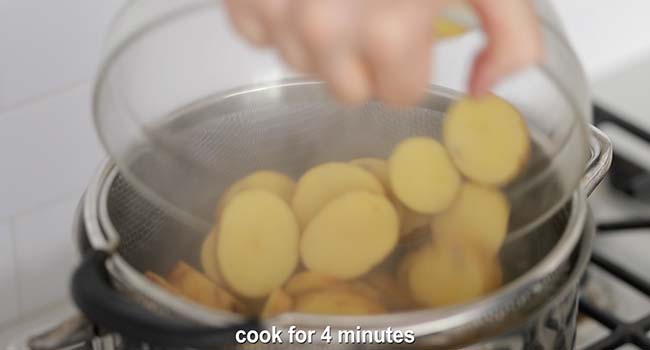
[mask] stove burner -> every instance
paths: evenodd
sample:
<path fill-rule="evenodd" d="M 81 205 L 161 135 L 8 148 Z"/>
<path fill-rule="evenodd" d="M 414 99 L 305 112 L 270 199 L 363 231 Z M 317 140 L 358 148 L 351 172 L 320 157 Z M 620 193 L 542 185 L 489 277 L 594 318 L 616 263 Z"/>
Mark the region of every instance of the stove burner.
<path fill-rule="evenodd" d="M 615 349 L 625 345 L 632 344 L 643 350 L 650 350 L 650 314 L 632 322 L 623 321 L 614 315 L 609 308 L 603 305 L 598 305 L 597 300 L 590 297 L 589 292 L 584 292 L 580 299 L 579 308 L 582 318 L 587 317 L 596 321 L 611 332 L 606 336 L 586 347 L 585 350 L 598 350 Z M 627 159 L 615 153 L 613 163 L 610 172 L 610 182 L 614 188 L 637 199 L 650 200 L 650 173 L 642 167 Z M 601 254 L 594 252 L 591 259 L 593 264 L 604 270 L 616 278 L 618 282 L 625 283 L 650 299 L 650 281 L 641 277 Z M 650 133 L 598 106 L 594 106 L 594 118 L 597 125 L 601 123 L 611 123 L 650 144 Z M 598 234 L 622 234 L 629 230 L 645 228 L 650 228 L 650 218 L 604 223 L 598 224 Z"/>

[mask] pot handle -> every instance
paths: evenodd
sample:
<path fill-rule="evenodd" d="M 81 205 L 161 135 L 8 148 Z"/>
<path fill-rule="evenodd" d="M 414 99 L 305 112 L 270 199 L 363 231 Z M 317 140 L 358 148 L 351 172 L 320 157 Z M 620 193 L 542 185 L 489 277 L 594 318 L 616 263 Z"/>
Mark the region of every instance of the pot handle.
<path fill-rule="evenodd" d="M 185 320 L 170 318 L 164 318 L 151 312 L 139 304 L 129 299 L 113 287 L 105 264 L 111 253 L 98 250 L 91 250 L 85 255 L 81 264 L 74 273 L 72 280 L 72 294 L 74 302 L 84 315 L 97 325 L 116 332 L 130 340 L 145 342 L 151 345 L 189 347 L 201 349 L 213 349 L 218 345 L 235 345 L 235 332 L 261 329 L 258 322 L 254 320 L 227 328 L 221 328 L 202 326 Z"/>
<path fill-rule="evenodd" d="M 590 144 L 591 156 L 587 166 L 586 172 L 581 181 L 581 186 L 586 195 L 590 195 L 605 177 L 612 163 L 613 151 L 612 143 L 606 135 L 600 130 L 594 126 L 590 126 Z"/>

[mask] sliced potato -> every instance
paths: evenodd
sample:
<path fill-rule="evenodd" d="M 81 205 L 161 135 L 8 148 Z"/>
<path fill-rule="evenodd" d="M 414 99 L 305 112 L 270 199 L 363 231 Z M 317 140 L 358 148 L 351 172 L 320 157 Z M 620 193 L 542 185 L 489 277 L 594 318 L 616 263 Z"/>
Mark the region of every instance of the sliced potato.
<path fill-rule="evenodd" d="M 284 288 L 287 293 L 291 295 L 296 295 L 326 289 L 334 286 L 342 282 L 338 279 L 320 272 L 307 270 L 298 273 L 292 276 L 286 284 Z"/>
<path fill-rule="evenodd" d="M 384 189 L 378 179 L 369 172 L 356 165 L 341 163 L 327 163 L 315 167 L 306 172 L 298 181 L 292 202 L 292 206 L 301 227 L 305 228 L 312 219 L 328 202 L 341 195 L 348 192 L 360 190 L 378 194 L 384 194 Z"/>
<path fill-rule="evenodd" d="M 342 279 L 353 279 L 369 271 L 389 255 L 397 244 L 399 232 L 399 225 L 397 215 L 391 203 L 384 196 L 365 192 L 350 192 L 335 199 L 326 205 L 310 223 L 303 233 L 300 247 L 300 251 L 303 263 L 308 269 L 321 272 Z"/>
<path fill-rule="evenodd" d="M 412 308 L 414 304 L 406 288 L 402 287 L 392 276 L 385 272 L 376 272 L 369 274 L 365 280 L 367 281 L 368 285 L 374 288 L 379 292 L 381 303 L 391 310 L 404 310 Z"/>
<path fill-rule="evenodd" d="M 381 183 L 388 192 L 390 191 L 390 184 L 388 170 L 388 165 L 387 161 L 379 158 L 359 158 L 351 161 L 350 163 L 361 167 L 375 176 Z"/>
<path fill-rule="evenodd" d="M 396 197 L 393 192 L 390 184 L 388 162 L 385 160 L 378 158 L 359 158 L 351 161 L 350 163 L 361 167 L 375 176 L 380 181 L 384 188 L 388 197 L 393 204 L 397 212 L 397 213 L 401 223 L 404 217 L 409 210 Z"/>
<path fill-rule="evenodd" d="M 235 292 L 249 298 L 260 298 L 266 296 L 283 285 L 293 272 L 298 264 L 299 229 L 294 215 L 287 203 L 280 197 L 264 190 L 249 190 L 240 193 L 231 199 L 222 214 L 217 242 L 217 261 L 225 281 Z"/>
<path fill-rule="evenodd" d="M 461 183 L 461 178 L 446 151 L 440 144 L 431 138 L 416 137 L 402 141 L 395 149 L 389 160 L 389 175 L 392 188 L 397 198 L 409 208 L 420 213 L 431 214 L 443 211 L 450 205 L 455 198 Z"/>
<path fill-rule="evenodd" d="M 420 251 L 420 250 L 425 248 L 422 248 L 410 251 L 403 256 L 400 261 L 397 267 L 396 274 L 398 284 L 405 288 L 409 289 L 409 276 L 410 270 Z"/>
<path fill-rule="evenodd" d="M 459 36 L 465 33 L 467 29 L 462 25 L 454 21 L 444 17 L 439 17 L 435 23 L 435 34 L 436 38 L 441 39 Z"/>
<path fill-rule="evenodd" d="M 498 257 L 490 256 L 484 253 L 484 271 L 485 277 L 484 294 L 487 294 L 496 290 L 500 288 L 503 284 L 503 275 L 501 265 Z"/>
<path fill-rule="evenodd" d="M 233 197 L 242 191 L 256 189 L 269 191 L 277 195 L 288 203 L 291 203 L 295 187 L 295 183 L 291 178 L 284 174 L 278 172 L 266 170 L 262 170 L 251 174 L 238 181 L 233 184 L 224 192 L 219 201 L 217 208 L 217 213 L 219 217 L 224 208 Z"/>
<path fill-rule="evenodd" d="M 443 140 L 455 164 L 466 177 L 478 183 L 490 185 L 505 185 L 515 178 L 524 168 L 530 154 L 530 141 L 527 127 L 522 117 L 516 109 L 504 100 L 494 95 L 490 95 L 478 99 L 470 98 L 461 99 L 451 106 L 443 123 Z"/>
<path fill-rule="evenodd" d="M 291 311 L 293 304 L 293 300 L 286 292 L 281 289 L 277 289 L 270 294 L 266 302 L 260 315 L 260 319 L 268 319 L 274 317 L 283 313 Z"/>
<path fill-rule="evenodd" d="M 170 283 L 180 291 L 181 295 L 199 304 L 212 308 L 229 311 L 234 311 L 238 302 L 234 296 L 233 296 L 224 289 L 219 287 L 207 278 L 207 277 L 184 262 L 179 261 L 169 275 L 168 279 Z"/>
<path fill-rule="evenodd" d="M 383 299 L 380 291 L 374 287 L 363 281 L 358 280 L 354 281 L 351 281 L 339 287 L 342 290 L 346 290 L 355 293 L 375 302 L 381 305 Z"/>
<path fill-rule="evenodd" d="M 295 309 L 298 312 L 312 314 L 339 315 L 368 315 L 384 313 L 385 309 L 379 304 L 373 300 L 353 292 L 341 289 L 334 289 L 305 294 L 297 299 Z"/>
<path fill-rule="evenodd" d="M 486 278 L 482 260 L 475 250 L 467 249 L 461 244 L 437 244 L 421 250 L 417 255 L 412 264 L 408 273 L 408 278 L 411 294 L 414 300 L 421 305 L 431 307 L 439 307 L 462 303 L 481 296 L 485 290 Z"/>
<path fill-rule="evenodd" d="M 433 218 L 432 227 L 434 238 L 443 239 L 447 236 L 457 236 L 461 239 L 481 245 L 494 255 L 497 254 L 507 234 L 510 210 L 509 202 L 505 195 L 497 189 L 465 182 L 461 187 L 458 197 L 449 209 Z"/>
<path fill-rule="evenodd" d="M 417 213 L 417 212 L 407 209 L 406 209 L 403 215 L 403 218 L 401 223 L 400 232 L 401 236 L 407 236 L 415 232 L 419 229 L 427 227 L 431 224 L 431 215 Z"/>
<path fill-rule="evenodd" d="M 216 256 L 216 248 L 217 234 L 215 230 L 206 237 L 201 247 L 200 257 L 201 265 L 204 273 L 215 283 L 221 285 L 223 282 L 223 278 L 219 270 L 217 261 Z"/>
<path fill-rule="evenodd" d="M 155 273 L 150 271 L 145 271 L 145 275 L 149 280 L 163 289 L 175 295 L 180 295 L 182 294 L 180 290 L 171 284 L 165 279 L 161 276 Z"/>

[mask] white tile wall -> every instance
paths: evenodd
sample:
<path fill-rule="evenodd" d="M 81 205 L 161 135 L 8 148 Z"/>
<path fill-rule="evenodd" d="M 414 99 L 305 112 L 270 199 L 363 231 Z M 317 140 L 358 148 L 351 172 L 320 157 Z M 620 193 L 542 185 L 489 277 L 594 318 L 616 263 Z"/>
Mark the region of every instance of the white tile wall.
<path fill-rule="evenodd" d="M 102 43 L 103 37 L 111 18 L 125 0 L 6 0 L 0 2 L 0 109 L 27 102 L 36 97 L 40 97 L 74 83 L 91 78 L 94 73 Z"/>
<path fill-rule="evenodd" d="M 39 102 L 0 114 L 0 158 L 3 162 L 2 181 L 0 181 L 0 218 L 10 216 L 53 201 L 71 193 L 80 194 L 103 155 L 93 127 L 90 111 L 90 85 L 84 84 L 77 87 Z"/>
<path fill-rule="evenodd" d="M 59 203 L 16 217 L 14 223 L 15 247 L 16 262 L 18 275 L 18 285 L 20 308 L 21 314 L 26 314 L 44 306 L 52 304 L 68 297 L 69 289 L 69 280 L 73 268 L 78 261 L 76 247 L 71 229 L 74 212 L 79 198 L 71 198 Z"/>
<path fill-rule="evenodd" d="M 70 227 L 73 213 L 81 192 L 104 155 L 92 126 L 90 110 L 91 81 L 99 61 L 102 42 L 110 20 L 127 0 L 0 0 L 0 330 L 18 322 L 18 318 L 28 316 L 50 304 L 56 304 L 66 300 L 69 274 L 76 258 Z"/>

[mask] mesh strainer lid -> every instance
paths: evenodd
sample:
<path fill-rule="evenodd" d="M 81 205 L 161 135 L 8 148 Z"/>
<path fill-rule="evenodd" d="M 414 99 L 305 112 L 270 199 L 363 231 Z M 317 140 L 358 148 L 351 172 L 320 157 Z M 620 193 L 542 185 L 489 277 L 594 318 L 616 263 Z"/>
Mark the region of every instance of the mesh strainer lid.
<path fill-rule="evenodd" d="M 94 112 L 98 131 L 104 145 L 126 179 L 146 197 L 160 204 L 165 210 L 203 232 L 207 232 L 214 221 L 217 200 L 227 186 L 255 170 L 277 170 L 297 179 L 307 169 L 319 163 L 350 160 L 359 157 L 387 157 L 398 142 L 410 136 L 440 137 L 441 124 L 448 106 L 461 94 L 473 53 L 483 42 L 478 29 L 439 44 L 435 50 L 436 67 L 445 67 L 431 78 L 431 90 L 419 106 L 394 110 L 374 101 L 358 108 L 345 108 L 332 101 L 322 83 L 298 76 L 283 66 L 272 53 L 250 48 L 234 34 L 219 1 L 193 0 L 184 2 L 140 1 L 126 8 L 116 22 L 109 40 L 108 53 L 96 86 Z M 586 119 L 589 114 L 581 70 L 563 38 L 556 36 L 551 28 L 542 27 L 549 58 L 546 65 L 533 68 L 503 83 L 494 91 L 516 107 L 526 119 L 533 139 L 533 153 L 523 174 L 505 189 L 515 212 L 510 224 L 510 233 L 525 232 L 548 217 L 564 203 L 575 189 L 583 172 L 587 156 Z"/>

